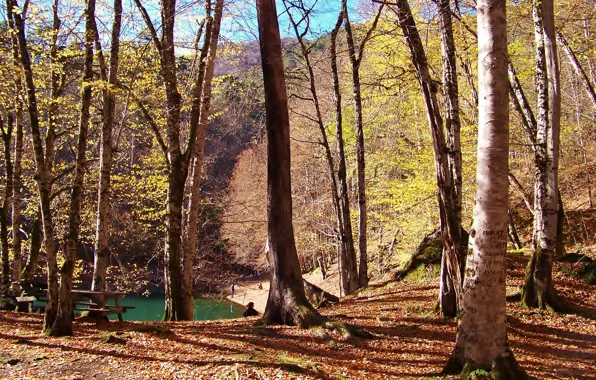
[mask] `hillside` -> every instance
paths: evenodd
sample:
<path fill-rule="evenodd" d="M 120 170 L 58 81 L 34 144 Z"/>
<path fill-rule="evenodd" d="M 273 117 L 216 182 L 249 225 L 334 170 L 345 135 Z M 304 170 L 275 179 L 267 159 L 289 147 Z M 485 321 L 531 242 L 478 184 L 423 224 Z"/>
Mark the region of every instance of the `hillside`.
<path fill-rule="evenodd" d="M 104 378 L 135 379 L 194 378 L 379 379 L 441 378 L 440 371 L 450 355 L 455 340 L 456 322 L 442 319 L 432 312 L 437 294 L 436 281 L 375 282 L 368 289 L 320 312 L 336 321 L 343 321 L 363 327 L 374 335 L 372 339 L 352 339 L 321 329 L 303 330 L 287 327 L 250 328 L 254 318 L 203 322 L 154 323 L 126 322 L 100 327 L 75 321 L 75 337 L 61 339 L 40 336 L 42 314 L 0 312 L 1 331 L 0 336 L 0 378 L 68 379 L 100 379 Z M 560 294 L 591 316 L 561 315 L 538 310 L 529 311 L 512 302 L 508 304 L 509 343 L 517 359 L 530 375 L 538 379 L 596 379 L 596 293 L 593 287 L 563 275 L 556 265 L 555 278 Z M 521 284 L 526 257 L 510 255 L 508 261 L 508 287 L 511 291 Z"/>

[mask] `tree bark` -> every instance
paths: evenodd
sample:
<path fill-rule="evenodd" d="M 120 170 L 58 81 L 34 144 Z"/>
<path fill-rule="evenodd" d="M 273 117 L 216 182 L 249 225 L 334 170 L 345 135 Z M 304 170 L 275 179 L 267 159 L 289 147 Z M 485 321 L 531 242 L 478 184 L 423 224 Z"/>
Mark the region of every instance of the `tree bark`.
<path fill-rule="evenodd" d="M 577 76 L 582 83 L 590 100 L 591 100 L 594 107 L 596 110 L 596 92 L 593 86 L 585 72 L 579 62 L 575 54 L 571 48 L 566 40 L 560 32 L 561 31 L 556 31 L 556 39 L 563 48 L 568 56 L 569 60 L 575 71 Z"/>
<path fill-rule="evenodd" d="M 82 85 L 81 107 L 79 125 L 76 163 L 71 194 L 67 233 L 64 240 L 64 262 L 60 269 L 60 283 L 58 309 L 55 321 L 46 334 L 52 336 L 73 336 L 72 323 L 73 312 L 71 295 L 73 280 L 73 275 L 78 246 L 81 218 L 80 212 L 84 189 L 84 180 L 87 145 L 87 140 L 90 118 L 90 111 L 92 96 L 93 66 L 93 45 L 95 41 L 95 31 L 97 30 L 95 22 L 95 0 L 87 0 L 85 12 L 85 52 Z"/>
<path fill-rule="evenodd" d="M 257 0 L 257 11 L 265 95 L 268 159 L 267 171 L 268 229 L 269 260 L 272 267 L 272 276 L 268 299 L 263 318 L 264 324 L 282 324 L 306 327 L 319 323 L 324 320 L 306 299 L 295 243 L 292 221 L 292 200 L 291 196 L 289 120 L 281 44 L 275 0 Z"/>
<path fill-rule="evenodd" d="M 205 43 L 202 51 L 199 71 L 203 73 L 200 77 L 203 83 L 195 85 L 203 91 L 197 94 L 195 101 L 198 108 L 197 112 L 200 112 L 198 126 L 197 147 L 192 165 L 192 175 L 191 192 L 188 216 L 186 237 L 183 262 L 183 290 L 188 298 L 193 296 L 193 271 L 194 261 L 198 254 L 198 246 L 197 242 L 198 234 L 198 220 L 200 201 L 200 192 L 201 178 L 203 173 L 206 132 L 209 117 L 211 102 L 212 81 L 217 53 L 217 47 L 223 10 L 223 0 L 216 0 L 213 15 L 208 14 L 208 18 L 205 36 Z M 207 13 L 210 13 L 210 2 L 206 2 L 209 4 Z"/>
<path fill-rule="evenodd" d="M 2 272 L 0 288 L 0 309 L 6 309 L 9 298 L 11 277 L 10 268 L 9 245 L 8 235 L 9 215 L 9 210 L 12 204 L 13 182 L 13 170 L 10 144 L 14 127 L 14 114 L 9 113 L 6 123 L 0 114 L 0 128 L 4 151 L 4 165 L 5 171 L 4 176 L 5 188 L 4 192 L 5 196 L 0 209 L 0 244 L 1 252 Z"/>
<path fill-rule="evenodd" d="M 200 108 L 194 100 L 190 117 L 190 128 L 187 135 L 185 151 L 181 145 L 181 112 L 182 100 L 178 88 L 174 36 L 174 29 L 176 17 L 176 0 L 165 0 L 161 1 L 162 38 L 158 37 L 157 32 L 147 11 L 143 6 L 140 0 L 134 0 L 148 28 L 157 51 L 160 57 L 160 65 L 164 86 L 167 143 L 168 183 L 166 216 L 165 259 L 165 286 L 166 294 L 164 320 L 169 321 L 192 320 L 194 315 L 192 288 L 185 287 L 183 279 L 183 265 L 184 255 L 182 235 L 184 188 L 188 175 L 191 158 L 195 156 L 197 136 L 199 135 Z M 196 86 L 203 85 L 202 80 L 196 82 L 193 96 L 197 99 L 201 93 Z M 158 129 L 154 129 L 154 133 L 161 139 Z"/>
<path fill-rule="evenodd" d="M 462 160 L 460 134 L 461 124 L 459 113 L 459 95 L 457 77 L 456 51 L 453 32 L 450 0 L 439 0 L 438 4 L 440 20 L 441 38 L 443 57 L 443 82 L 445 125 L 447 133 L 447 162 L 451 176 L 453 188 L 453 199 L 454 215 L 448 215 L 447 218 L 454 218 L 453 227 L 458 229 L 459 233 L 455 234 L 453 243 L 455 251 L 458 256 L 458 263 L 460 267 L 460 279 L 463 274 L 466 245 L 461 231 L 462 221 Z M 450 272 L 448 260 L 442 258 L 441 265 L 441 283 L 439 295 L 439 304 L 442 315 L 446 317 L 455 317 L 459 308 L 458 287 L 453 283 L 454 279 Z M 450 253 L 445 251 L 443 257 Z"/>
<path fill-rule="evenodd" d="M 474 222 L 470 234 L 472 248 L 468 256 L 464 286 L 464 296 L 463 315 L 458 328 L 455 349 L 445 369 L 446 373 L 462 372 L 462 378 L 469 378 L 472 372 L 479 368 L 492 372 L 493 376 L 506 379 L 524 379 L 528 377 L 516 362 L 508 344 L 506 317 L 506 258 L 508 211 L 508 146 L 509 142 L 508 107 L 506 9 L 505 0 L 479 0 L 477 4 L 479 75 L 479 115 L 478 150 L 476 182 L 476 203 L 474 209 Z"/>
<path fill-rule="evenodd" d="M 362 61 L 364 47 L 372 32 L 376 27 L 381 12 L 383 8 L 382 4 L 374 21 L 366 36 L 357 50 L 355 45 L 347 4 L 347 0 L 342 0 L 342 8 L 344 19 L 344 27 L 346 31 L 347 40 L 349 55 L 351 66 L 354 113 L 355 120 L 354 125 L 356 136 L 357 184 L 358 192 L 358 228 L 359 232 L 358 239 L 359 254 L 358 287 L 366 287 L 369 281 L 368 274 L 367 231 L 367 202 L 366 193 L 365 158 L 364 128 L 363 124 L 360 73 L 360 65 Z"/>
<path fill-rule="evenodd" d="M 14 26 L 18 40 L 20 60 L 24 75 L 25 83 L 27 106 L 36 166 L 36 180 L 39 194 L 44 234 L 44 242 L 46 254 L 48 271 L 48 290 L 46 308 L 44 318 L 43 333 L 47 332 L 53 324 L 56 317 L 58 296 L 58 273 L 56 257 L 57 245 L 55 241 L 52 214 L 50 206 L 52 181 L 51 180 L 54 135 L 54 122 L 50 120 L 45 141 L 45 153 L 41 135 L 36 89 L 33 77 L 33 72 L 25 34 L 25 24 L 21 13 L 14 10 L 18 8 L 17 0 L 7 0 L 7 6 L 9 23 Z M 52 29 L 54 33 L 51 58 L 52 65 L 56 64 L 56 41 L 60 23 L 57 13 L 58 0 L 53 3 L 54 16 Z M 54 101 L 56 71 L 52 67 L 52 98 Z"/>
<path fill-rule="evenodd" d="M 508 224 L 508 234 L 510 238 L 510 240 L 514 248 L 518 250 L 522 248 L 522 245 L 517 232 L 513 218 L 513 215 L 511 214 L 511 210 L 508 210 L 508 215 L 509 219 Z"/>
<path fill-rule="evenodd" d="M 522 292 L 522 303 L 528 307 L 550 308 L 564 312 L 565 306 L 556 293 L 552 277 L 552 266 L 557 244 L 557 224 L 559 204 L 558 175 L 558 164 L 560 133 L 560 114 L 561 100 L 554 23 L 553 0 L 536 0 L 533 5 L 533 13 L 536 42 L 536 66 L 538 101 L 538 110 L 535 158 L 535 176 L 534 251 L 526 270 L 526 276 Z"/>
<path fill-rule="evenodd" d="M 30 235 L 30 243 L 29 254 L 24 268 L 21 274 L 22 279 L 27 280 L 31 280 L 35 274 L 37 268 L 38 260 L 42 242 L 42 231 L 41 210 L 39 207 L 38 210 L 37 215 L 32 224 L 32 229 Z"/>
<path fill-rule="evenodd" d="M 111 176 L 113 156 L 112 137 L 115 116 L 116 96 L 114 92 L 114 87 L 118 81 L 118 76 L 120 41 L 120 35 L 122 20 L 122 0 L 114 0 L 113 7 L 114 16 L 112 25 L 109 74 L 99 42 L 97 48 L 98 59 L 100 63 L 101 79 L 106 82 L 102 89 L 103 105 L 103 123 L 101 132 L 100 155 L 100 166 L 96 228 L 94 268 L 91 290 L 96 291 L 106 291 L 106 276 L 109 259 L 109 214 L 111 198 Z"/>
<path fill-rule="evenodd" d="M 14 162 L 13 166 L 12 187 L 13 191 L 12 198 L 12 220 L 13 240 L 12 244 L 13 258 L 13 262 L 12 281 L 20 281 L 21 277 L 22 263 L 22 253 L 21 218 L 21 211 L 22 201 L 21 197 L 22 177 L 23 139 L 23 107 L 21 102 L 22 86 L 22 79 L 19 77 L 15 79 L 15 90 L 18 95 L 15 100 L 14 112 L 15 124 L 14 153 Z M 13 33 L 11 36 L 11 44 L 13 55 L 13 59 L 15 66 L 19 64 L 18 42 L 16 37 Z M 13 22 L 11 27 L 14 28 Z"/>
<path fill-rule="evenodd" d="M 399 23 L 410 50 L 412 62 L 416 70 L 417 78 L 420 84 L 427 112 L 432 140 L 438 190 L 438 198 L 441 229 L 446 265 L 447 276 L 441 276 L 445 279 L 451 279 L 451 285 L 441 284 L 442 290 L 453 289 L 455 295 L 451 297 L 450 292 L 440 291 L 440 297 L 446 297 L 452 299 L 456 304 L 448 310 L 461 310 L 462 291 L 461 262 L 465 256 L 462 244 L 461 207 L 458 211 L 453 173 L 449 164 L 448 149 L 445 139 L 442 120 L 436 95 L 437 87 L 430 76 L 428 63 L 421 39 L 407 0 L 401 0 L 396 3 L 397 7 L 396 11 Z M 445 315 L 451 317 L 456 315 Z M 453 167 L 455 170 L 455 161 Z M 451 131 L 455 134 L 455 130 Z"/>
<path fill-rule="evenodd" d="M 356 259 L 353 236 L 347 176 L 344 144 L 343 135 L 343 123 L 342 102 L 337 62 L 337 35 L 343 22 L 344 15 L 342 7 L 335 26 L 331 33 L 331 65 L 334 87 L 333 91 L 334 95 L 335 117 L 338 163 L 338 169 L 337 176 L 339 184 L 339 197 L 343 230 L 339 231 L 340 244 L 338 265 L 340 274 L 340 282 L 344 295 L 349 295 L 354 293 L 358 287 L 358 275 L 356 265 Z"/>

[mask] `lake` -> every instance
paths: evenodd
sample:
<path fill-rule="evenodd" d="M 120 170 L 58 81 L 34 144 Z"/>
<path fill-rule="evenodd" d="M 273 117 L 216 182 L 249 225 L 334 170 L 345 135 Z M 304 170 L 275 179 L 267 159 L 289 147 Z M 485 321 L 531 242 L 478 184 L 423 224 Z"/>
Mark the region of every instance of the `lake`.
<path fill-rule="evenodd" d="M 140 296 L 127 296 L 121 299 L 120 304 L 128 306 L 135 306 L 135 309 L 130 309 L 122 315 L 125 321 L 161 321 L 164 313 L 164 305 L 165 301 L 164 296 L 153 295 L 148 297 Z M 194 320 L 209 320 L 233 318 L 237 318 L 241 316 L 244 309 L 242 306 L 224 300 L 220 301 L 218 300 L 198 298 L 194 300 Z M 117 319 L 117 315 L 111 315 L 109 319 Z"/>

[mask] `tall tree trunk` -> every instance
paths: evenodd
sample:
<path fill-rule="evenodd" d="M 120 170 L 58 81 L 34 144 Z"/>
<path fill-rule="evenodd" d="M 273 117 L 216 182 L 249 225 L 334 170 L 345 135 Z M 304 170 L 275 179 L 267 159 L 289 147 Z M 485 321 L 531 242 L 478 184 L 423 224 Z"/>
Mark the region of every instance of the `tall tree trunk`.
<path fill-rule="evenodd" d="M 12 244 L 13 258 L 13 263 L 12 280 L 17 282 L 21 280 L 22 260 L 22 251 L 21 247 L 22 243 L 21 228 L 21 210 L 22 202 L 21 198 L 22 176 L 23 138 L 23 107 L 21 102 L 22 86 L 22 79 L 19 77 L 15 79 L 15 90 L 18 95 L 16 98 L 16 104 L 14 108 L 15 128 L 14 149 L 13 182 L 12 187 L 13 191 L 12 198 L 12 222 L 13 240 Z M 11 41 L 14 65 L 19 65 L 18 42 L 13 33 Z"/>
<path fill-rule="evenodd" d="M 452 169 L 447 155 L 448 149 L 445 139 L 442 120 L 436 95 L 437 87 L 430 76 L 428 64 L 422 42 L 407 0 L 402 0 L 396 3 L 398 20 L 411 53 L 411 58 L 416 70 L 417 78 L 420 84 L 427 112 L 432 139 L 438 191 L 438 197 L 441 231 L 443 243 L 447 276 L 442 276 L 443 279 L 451 279 L 451 284 L 442 284 L 440 296 L 442 300 L 440 304 L 450 302 L 455 304 L 448 307 L 444 305 L 439 306 L 452 313 L 445 316 L 453 317 L 452 310 L 461 310 L 462 293 L 461 258 L 465 257 L 462 241 L 461 214 L 461 201 L 458 205 Z M 456 165 L 454 160 L 453 168 L 455 171 Z M 455 128 L 452 132 L 455 138 Z"/>
<path fill-rule="evenodd" d="M 351 66 L 354 113 L 355 120 L 354 125 L 356 136 L 356 152 L 358 188 L 358 245 L 360 258 L 359 262 L 358 283 L 359 287 L 364 287 L 368 285 L 368 266 L 367 243 L 367 215 L 366 192 L 365 165 L 365 153 L 364 132 L 362 112 L 361 87 L 360 82 L 360 67 L 362 52 L 357 52 L 355 46 L 347 4 L 347 0 L 342 0 L 342 8 L 344 16 L 344 27 L 346 31 L 347 41 Z"/>
<path fill-rule="evenodd" d="M 4 176 L 5 188 L 4 192 L 5 196 L 0 209 L 0 246 L 1 250 L 2 274 L 0 289 L 0 309 L 5 309 L 7 306 L 10 289 L 11 276 L 10 271 L 9 244 L 8 236 L 9 214 L 9 210 L 12 204 L 13 182 L 13 168 L 12 164 L 10 142 L 11 142 L 14 125 L 14 113 L 8 113 L 8 120 L 4 121 L 0 114 L 0 128 L 4 151 L 4 165 L 5 171 Z"/>
<path fill-rule="evenodd" d="M 68 336 L 73 335 L 72 324 L 72 318 L 73 314 L 71 293 L 72 289 L 74 268 L 76 264 L 77 249 L 78 245 L 81 220 L 80 210 L 84 191 L 84 180 L 87 145 L 87 140 L 90 118 L 90 109 L 92 97 L 93 65 L 93 45 L 95 41 L 95 31 L 97 30 L 95 22 L 95 0 L 87 0 L 85 12 L 85 46 L 84 69 L 82 83 L 82 91 L 76 161 L 70 203 L 68 227 L 64 242 L 64 262 L 60 269 L 60 281 L 58 311 L 51 329 L 47 331 L 47 335 L 54 336 Z"/>
<path fill-rule="evenodd" d="M 534 250 L 533 255 L 526 269 L 526 276 L 522 292 L 522 303 L 528 307 L 552 308 L 561 311 L 565 310 L 565 306 L 558 296 L 554 288 L 552 276 L 552 265 L 557 243 L 557 222 L 559 205 L 558 176 L 558 165 L 560 130 L 560 100 L 559 76 L 554 25 L 553 0 L 536 0 L 533 5 L 533 11 L 536 41 L 536 64 L 538 96 L 538 109 L 535 162 L 536 171 L 535 175 Z"/>
<path fill-rule="evenodd" d="M 202 79 L 196 82 L 193 93 L 194 99 L 190 117 L 191 121 L 185 151 L 181 145 L 181 110 L 182 102 L 177 80 L 177 60 L 175 54 L 174 34 L 176 15 L 176 0 L 165 0 L 161 1 L 162 38 L 158 37 L 157 32 L 147 11 L 143 6 L 140 0 L 134 0 L 149 30 L 152 39 L 160 57 L 160 66 L 164 84 L 164 92 L 165 100 L 167 147 L 162 143 L 168 166 L 168 184 L 166 218 L 165 255 L 165 286 L 166 292 L 164 321 L 192 320 L 194 316 L 192 290 L 184 289 L 182 277 L 183 273 L 183 258 L 182 223 L 183 219 L 182 214 L 185 184 L 188 176 L 190 161 L 197 147 L 196 141 L 199 133 L 200 109 L 195 99 L 200 98 L 202 91 L 197 87 L 203 84 Z M 163 142 L 158 128 L 152 128 L 159 140 Z"/>
<path fill-rule="evenodd" d="M 350 238 L 348 238 L 345 225 L 346 221 L 343 215 L 343 205 L 340 200 L 333 156 L 323 119 L 316 84 L 316 79 L 310 57 L 310 48 L 306 43 L 303 37 L 310 31 L 308 27 L 310 24 L 309 14 L 305 13 L 300 21 L 306 21 L 307 28 L 301 32 L 299 29 L 300 25 L 295 20 L 291 10 L 288 6 L 286 2 L 284 2 L 291 23 L 301 48 L 302 55 L 308 72 L 309 88 L 311 94 L 316 116 L 317 125 L 321 134 L 319 142 L 322 146 L 324 150 L 327 164 L 331 195 L 336 216 L 338 231 L 340 239 L 342 264 L 340 269 L 347 271 L 349 267 L 349 273 L 343 277 L 346 280 L 341 283 L 345 294 L 352 294 L 357 288 L 355 269 L 355 258 L 353 242 L 351 238 L 351 220 L 348 220 L 350 233 Z M 343 20 L 343 9 L 338 19 L 336 27 L 332 32 L 333 45 L 335 45 L 337 33 Z M 337 58 L 335 50 L 335 46 L 332 46 L 332 61 L 336 62 Z M 341 141 L 343 155 L 343 140 L 342 143 Z M 341 126 L 337 127 L 341 132 Z M 341 119 L 341 112 L 338 117 Z M 345 157 L 342 157 L 344 161 L 345 166 Z M 349 200 L 346 205 L 349 207 Z M 338 75 L 335 70 L 334 75 Z"/>
<path fill-rule="evenodd" d="M 114 0 L 113 7 L 114 16 L 112 24 L 109 75 L 100 45 L 97 44 L 97 51 L 101 72 L 101 79 L 108 82 L 102 89 L 103 105 L 103 123 L 101 132 L 100 155 L 100 169 L 99 180 L 94 263 L 94 269 L 91 290 L 96 291 L 106 291 L 106 276 L 109 259 L 109 213 L 111 197 L 111 174 L 113 157 L 112 136 L 115 116 L 116 96 L 114 92 L 114 87 L 118 81 L 119 54 L 120 44 L 120 35 L 122 20 L 122 0 Z"/>
<path fill-rule="evenodd" d="M 443 57 L 442 61 L 443 67 L 443 84 L 445 116 L 445 126 L 447 133 L 447 163 L 451 174 L 453 189 L 453 199 L 454 215 L 448 215 L 447 218 L 453 218 L 453 228 L 457 228 L 459 232 L 454 233 L 453 242 L 455 251 L 458 256 L 458 263 L 460 267 L 460 280 L 463 270 L 467 242 L 462 233 L 462 160 L 460 134 L 461 126 L 459 111 L 459 95 L 457 77 L 456 51 L 453 33 L 450 0 L 440 0 L 438 4 L 440 20 L 441 40 Z M 442 257 L 441 266 L 441 281 L 439 295 L 439 305 L 442 315 L 446 317 L 455 317 L 458 311 L 457 286 L 453 285 L 454 278 L 450 273 L 448 260 Z M 444 250 L 443 257 L 450 252 Z"/>
<path fill-rule="evenodd" d="M 183 162 L 175 161 L 170 165 L 168 176 L 168 182 L 166 230 L 165 265 L 164 269 L 166 282 L 165 283 L 166 299 L 164 321 L 192 320 L 193 314 L 188 315 L 189 307 L 188 303 L 193 301 L 185 298 L 182 289 L 182 270 L 181 266 L 182 244 L 181 238 L 182 232 L 182 207 L 187 169 Z"/>
<path fill-rule="evenodd" d="M 52 180 L 51 176 L 52 164 L 51 159 L 53 155 L 54 125 L 51 120 L 47 130 L 45 153 L 41 135 L 36 89 L 33 77 L 33 72 L 25 34 L 25 24 L 20 12 L 14 11 L 19 9 L 16 0 L 7 0 L 7 5 L 9 25 L 14 25 L 18 42 L 20 59 L 24 74 L 28 114 L 36 166 L 36 180 L 39 194 L 44 234 L 44 241 L 48 272 L 48 290 L 46 308 L 44 319 L 43 332 L 47 332 L 53 324 L 56 317 L 58 296 L 58 274 L 56 257 L 57 247 L 54 235 L 54 230 L 50 205 Z M 57 0 L 53 4 L 54 17 L 53 26 L 54 38 L 53 36 L 51 63 L 55 64 L 55 43 L 60 23 L 57 13 Z M 54 68 L 52 68 L 52 83 L 56 76 Z M 52 86 L 52 95 L 56 94 Z"/>
<path fill-rule="evenodd" d="M 192 165 L 192 179 L 191 190 L 183 264 L 183 291 L 192 299 L 193 291 L 193 271 L 194 261 L 198 254 L 198 246 L 197 242 L 198 234 L 198 219 L 200 204 L 200 192 L 201 178 L 203 173 L 206 132 L 209 116 L 211 103 L 212 81 L 217 53 L 217 47 L 223 10 L 223 0 L 216 0 L 213 15 L 208 14 L 208 25 L 206 29 L 204 51 L 206 56 L 199 69 L 203 72 L 201 89 L 202 93 L 195 101 L 199 102 L 200 111 L 198 133 L 196 142 L 197 147 Z M 210 13 L 210 4 L 207 12 Z"/>
<path fill-rule="evenodd" d="M 354 293 L 358 287 L 358 281 L 356 263 L 356 259 L 353 236 L 347 176 L 345 153 L 343 135 L 343 124 L 342 103 L 337 63 L 337 35 L 344 19 L 344 13 L 342 8 L 335 26 L 331 33 L 331 65 L 334 87 L 335 122 L 338 160 L 338 169 L 337 176 L 339 183 L 338 191 L 341 213 L 341 223 L 344 229 L 339 231 L 339 240 L 340 240 L 338 265 L 340 274 L 340 282 L 344 295 L 349 295 Z"/>
<path fill-rule="evenodd" d="M 257 14 L 265 93 L 268 158 L 267 196 L 269 260 L 273 270 L 268 300 L 262 320 L 267 324 L 285 324 L 306 327 L 319 323 L 323 319 L 306 299 L 295 243 L 292 221 L 292 209 L 290 163 L 290 141 L 289 120 L 281 44 L 275 0 L 257 0 Z"/>
<path fill-rule="evenodd" d="M 476 203 L 474 209 L 474 221 L 470 234 L 472 249 L 468 256 L 464 286 L 464 312 L 458 328 L 455 349 L 444 371 L 448 373 L 462 372 L 462 378 L 468 378 L 473 371 L 479 368 L 490 371 L 495 378 L 512 379 L 529 378 L 516 362 L 508 344 L 506 316 L 506 259 L 508 211 L 508 146 L 509 142 L 508 107 L 506 10 L 505 0 L 479 0 L 476 7 L 478 20 L 479 112 L 478 150 L 476 183 Z"/>
<path fill-rule="evenodd" d="M 15 113 L 15 120 L 16 126 L 14 144 L 14 159 L 12 185 L 13 192 L 12 197 L 12 223 L 13 239 L 12 243 L 13 259 L 12 281 L 20 281 L 22 268 L 22 254 L 21 215 L 21 207 L 22 203 L 21 196 L 23 144 L 23 112 L 19 100 Z M 17 86 L 18 93 L 21 93 L 21 86 Z"/>

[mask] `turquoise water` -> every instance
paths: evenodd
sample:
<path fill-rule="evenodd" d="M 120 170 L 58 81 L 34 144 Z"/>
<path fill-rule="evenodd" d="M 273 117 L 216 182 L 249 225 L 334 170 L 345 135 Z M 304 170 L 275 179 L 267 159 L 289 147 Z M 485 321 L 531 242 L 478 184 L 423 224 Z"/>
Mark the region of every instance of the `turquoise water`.
<path fill-rule="evenodd" d="M 164 312 L 164 296 L 151 296 L 147 297 L 141 296 L 126 296 L 120 300 L 120 305 L 131 306 L 135 306 L 135 309 L 130 309 L 122 314 L 125 321 L 158 321 L 162 320 Z M 228 301 L 221 301 L 209 299 L 202 299 L 198 298 L 194 300 L 195 311 L 194 309 L 194 320 L 212 320 L 219 319 L 236 318 L 240 317 L 243 311 L 242 307 Z M 110 319 L 117 319 L 117 315 L 110 315 Z"/>

